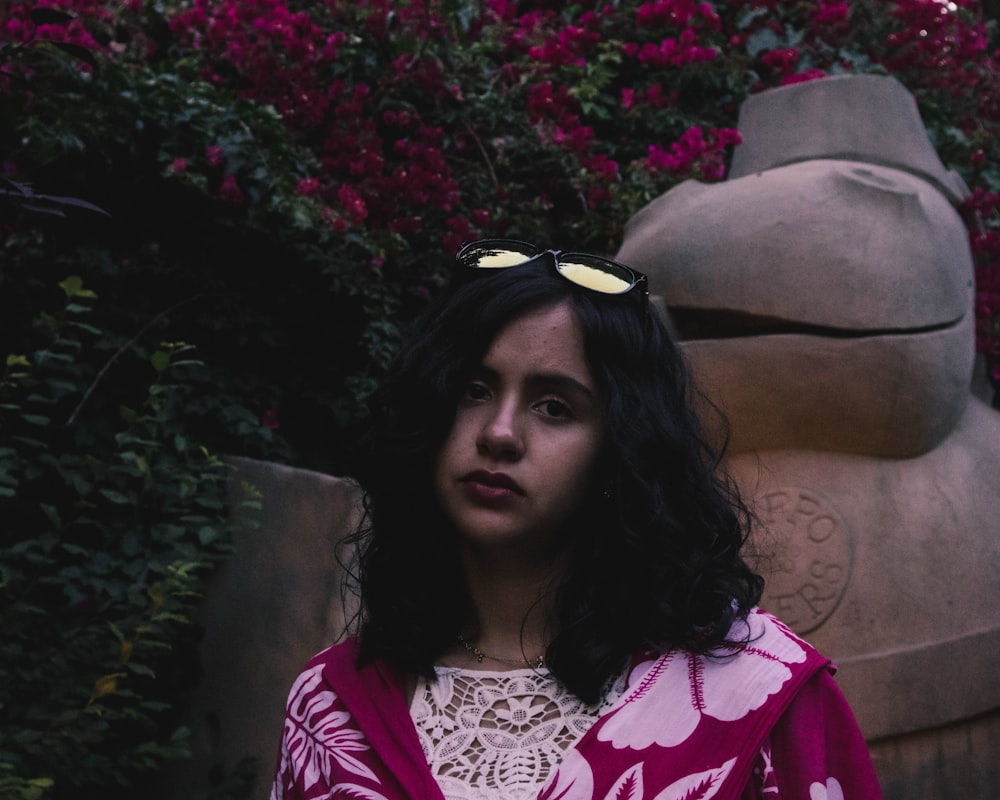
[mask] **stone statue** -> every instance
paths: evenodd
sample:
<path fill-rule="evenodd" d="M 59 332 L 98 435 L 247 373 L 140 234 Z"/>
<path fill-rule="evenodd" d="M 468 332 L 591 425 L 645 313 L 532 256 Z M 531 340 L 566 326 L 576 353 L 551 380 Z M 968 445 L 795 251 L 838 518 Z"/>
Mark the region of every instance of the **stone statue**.
<path fill-rule="evenodd" d="M 974 361 L 973 270 L 966 229 L 955 208 L 969 191 L 959 177 L 945 169 L 928 140 L 913 98 L 893 77 L 845 76 L 783 87 L 753 96 L 741 108 L 739 126 L 744 142 L 736 148 L 730 173 L 721 184 L 685 182 L 652 202 L 630 219 L 617 259 L 647 273 L 683 345 L 699 389 L 729 418 L 729 465 L 762 523 L 755 543 L 768 584 L 763 604 L 839 663 L 838 677 L 869 741 L 887 798 L 993 798 L 1000 779 L 1000 513 L 1000 415 L 969 391 Z"/>

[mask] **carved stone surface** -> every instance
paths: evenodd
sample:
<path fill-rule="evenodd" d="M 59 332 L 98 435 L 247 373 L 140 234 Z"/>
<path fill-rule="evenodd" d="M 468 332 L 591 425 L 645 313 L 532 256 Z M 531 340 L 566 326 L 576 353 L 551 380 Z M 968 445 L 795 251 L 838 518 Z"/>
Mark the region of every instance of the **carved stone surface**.
<path fill-rule="evenodd" d="M 730 177 L 718 184 L 684 183 L 657 199 L 630 220 L 618 259 L 645 272 L 680 337 L 698 386 L 729 418 L 732 433 L 729 465 L 763 523 L 755 539 L 768 586 L 764 602 L 839 664 L 838 678 L 869 741 L 888 800 L 993 798 L 1000 775 L 1000 668 L 1000 617 L 995 609 L 1000 593 L 1000 415 L 970 391 L 974 359 L 973 272 L 965 227 L 953 207 L 967 191 L 941 164 L 926 138 L 911 96 L 892 77 L 856 76 L 820 80 L 762 93 L 746 102 L 738 122 L 745 143 L 737 148 Z"/>
<path fill-rule="evenodd" d="M 967 406 L 973 357 L 972 264 L 964 223 L 942 194 L 921 179 L 897 169 L 826 159 L 791 165 L 710 186 L 689 181 L 653 201 L 630 220 L 618 258 L 648 272 L 653 290 L 664 297 L 700 385 L 724 406 L 733 423 L 733 451 L 802 447 L 900 457 L 925 452 L 945 438 Z"/>
<path fill-rule="evenodd" d="M 344 571 L 338 559 L 338 541 L 357 525 L 358 493 L 354 483 L 318 473 L 255 460 L 234 458 L 231 491 L 235 507 L 242 496 L 242 483 L 250 483 L 261 495 L 260 525 L 245 524 L 236 536 L 233 555 L 214 577 L 206 593 L 200 621 L 205 630 L 200 652 L 204 671 L 187 712 L 187 724 L 192 729 L 193 759 L 176 763 L 157 788 L 160 797 L 174 799 L 207 796 L 213 776 L 231 775 L 241 762 L 249 763 L 254 771 L 251 798 L 267 798 L 276 763 L 287 695 L 295 678 L 310 657 L 340 638 L 353 606 L 342 597 Z"/>
<path fill-rule="evenodd" d="M 749 97 L 740 108 L 739 130 L 754 133 L 735 151 L 728 178 L 733 179 L 792 163 L 827 158 L 884 165 L 908 171 L 936 186 L 951 202 L 959 203 L 969 191 L 961 177 L 943 165 L 928 139 L 913 96 L 895 79 L 872 75 L 856 75 L 813 82 L 806 88 L 791 86 L 764 92 Z"/>
<path fill-rule="evenodd" d="M 808 489 L 782 486 L 770 490 L 755 501 L 760 521 L 766 528 L 770 540 L 762 544 L 768 549 L 770 608 L 787 624 L 801 634 L 808 633 L 823 624 L 837 608 L 848 586 L 853 562 L 853 543 L 849 526 L 833 505 L 820 495 Z"/>

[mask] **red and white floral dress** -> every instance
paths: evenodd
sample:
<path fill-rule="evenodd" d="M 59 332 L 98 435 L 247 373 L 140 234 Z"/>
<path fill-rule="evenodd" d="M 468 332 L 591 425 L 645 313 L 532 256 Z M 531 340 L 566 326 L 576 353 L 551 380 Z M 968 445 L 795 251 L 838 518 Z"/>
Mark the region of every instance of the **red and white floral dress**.
<path fill-rule="evenodd" d="M 290 691 L 272 800 L 305 800 L 309 798 L 359 798 L 363 800 L 451 800 L 455 796 L 560 800 L 878 800 L 881 795 L 866 745 L 847 704 L 834 681 L 829 661 L 771 616 L 756 610 L 730 634 L 734 640 L 750 639 L 748 647 L 701 657 L 684 651 L 638 653 L 608 702 L 596 707 L 588 722 L 586 712 L 565 717 L 573 723 L 551 728 L 562 743 L 555 759 L 540 726 L 524 728 L 536 751 L 549 753 L 540 772 L 529 757 L 513 755 L 509 763 L 527 763 L 538 785 L 472 786 L 468 793 L 447 778 L 440 752 L 433 743 L 445 741 L 439 718 L 406 703 L 403 675 L 381 661 L 356 669 L 357 644 L 353 639 L 321 652 L 307 664 Z M 460 719 L 447 732 L 461 745 L 450 749 L 461 760 L 461 749 L 480 748 L 482 731 Z M 488 710 L 490 695 L 506 710 L 499 718 L 512 719 L 511 708 L 522 709 L 491 680 L 492 694 L 477 700 L 478 708 Z M 530 718 L 532 702 L 521 705 Z"/>

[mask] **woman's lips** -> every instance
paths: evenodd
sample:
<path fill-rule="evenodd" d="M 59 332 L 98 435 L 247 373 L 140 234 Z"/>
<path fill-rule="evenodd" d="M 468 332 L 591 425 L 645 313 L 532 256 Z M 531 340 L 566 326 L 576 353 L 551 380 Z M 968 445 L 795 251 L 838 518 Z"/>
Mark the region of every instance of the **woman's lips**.
<path fill-rule="evenodd" d="M 497 473 L 484 470 L 476 470 L 463 476 L 460 481 L 468 494 L 474 499 L 488 504 L 502 502 L 517 496 L 521 496 L 525 493 L 518 483 L 504 473 Z"/>

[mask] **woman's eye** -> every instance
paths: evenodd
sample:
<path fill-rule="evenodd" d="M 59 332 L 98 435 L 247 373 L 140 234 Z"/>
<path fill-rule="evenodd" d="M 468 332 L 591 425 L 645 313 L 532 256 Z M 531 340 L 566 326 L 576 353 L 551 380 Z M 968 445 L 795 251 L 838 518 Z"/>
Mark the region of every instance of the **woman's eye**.
<path fill-rule="evenodd" d="M 476 401 L 488 398 L 489 394 L 488 388 L 484 384 L 474 382 L 469 384 L 466 388 L 464 397 L 467 399 Z"/>
<path fill-rule="evenodd" d="M 541 402 L 538 407 L 546 416 L 557 418 L 566 418 L 572 416 L 572 412 L 568 405 L 558 400 L 548 399 Z"/>

